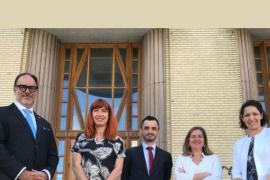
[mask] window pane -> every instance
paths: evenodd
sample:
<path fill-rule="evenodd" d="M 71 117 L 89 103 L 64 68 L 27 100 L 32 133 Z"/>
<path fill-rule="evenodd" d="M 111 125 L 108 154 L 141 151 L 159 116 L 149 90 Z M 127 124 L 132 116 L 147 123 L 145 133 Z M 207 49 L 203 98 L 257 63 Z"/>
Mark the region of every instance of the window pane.
<path fill-rule="evenodd" d="M 126 48 L 121 48 L 119 49 L 124 65 L 125 68 L 127 64 L 127 62 L 126 64 L 127 58 L 127 53 Z"/>
<path fill-rule="evenodd" d="M 60 140 L 58 143 L 58 152 L 59 156 L 64 156 L 65 145 L 65 141 L 64 140 Z"/>
<path fill-rule="evenodd" d="M 71 59 L 71 50 L 72 49 L 68 48 L 66 49 L 65 50 L 65 61 L 70 61 Z"/>
<path fill-rule="evenodd" d="M 126 130 L 126 107 L 124 107 L 120 120 L 118 125 L 118 129 L 119 131 L 123 131 Z"/>
<path fill-rule="evenodd" d="M 133 102 L 137 102 L 138 100 L 138 95 L 137 88 L 133 88 L 132 99 Z"/>
<path fill-rule="evenodd" d="M 68 89 L 63 89 L 62 100 L 63 101 L 67 102 L 68 100 Z"/>
<path fill-rule="evenodd" d="M 65 61 L 64 69 L 64 73 L 69 73 L 70 71 L 69 72 L 70 65 L 70 61 Z"/>
<path fill-rule="evenodd" d="M 62 157 L 60 157 L 59 160 L 57 168 L 57 172 L 63 172 L 63 167 L 64 163 L 62 162 L 64 162 L 64 158 Z"/>
<path fill-rule="evenodd" d="M 73 117 L 72 118 L 73 122 L 72 129 L 75 130 L 81 130 L 81 127 L 79 122 L 79 118 L 77 114 L 77 112 L 74 106 L 73 113 Z"/>
<path fill-rule="evenodd" d="M 132 130 L 138 130 L 138 118 L 137 117 L 133 117 L 132 120 Z"/>
<path fill-rule="evenodd" d="M 138 140 L 132 140 L 131 143 L 131 147 L 135 147 L 138 146 Z"/>
<path fill-rule="evenodd" d="M 133 73 L 138 73 L 138 62 L 136 61 L 131 62 L 133 63 Z"/>
<path fill-rule="evenodd" d="M 75 90 L 77 98 L 79 102 L 79 106 L 81 111 L 81 116 L 82 114 L 84 121 L 85 119 L 87 109 L 86 104 L 86 89 L 84 88 L 76 88 Z"/>
<path fill-rule="evenodd" d="M 90 86 L 93 87 L 107 87 L 112 85 L 112 61 L 113 49 L 109 48 L 105 49 L 100 48 L 96 49 L 92 48 L 94 49 L 91 49 L 90 68 Z"/>
<path fill-rule="evenodd" d="M 115 68 L 115 86 L 122 87 L 125 85 L 122 77 L 121 71 L 120 70 L 119 65 L 116 61 Z"/>
<path fill-rule="evenodd" d="M 263 78 L 261 73 L 257 73 L 257 81 L 258 85 L 263 85 Z"/>
<path fill-rule="evenodd" d="M 90 89 L 90 90 L 88 98 L 88 102 L 89 108 L 93 102 L 94 101 L 97 99 L 101 98 L 105 100 L 111 105 L 112 105 L 112 90 L 110 89 Z"/>
<path fill-rule="evenodd" d="M 255 62 L 256 66 L 256 70 L 259 71 L 261 71 L 261 61 L 257 60 Z"/>
<path fill-rule="evenodd" d="M 65 117 L 61 117 L 60 126 L 60 130 L 66 130 L 66 117 L 64 116 Z"/>
<path fill-rule="evenodd" d="M 68 87 L 69 81 L 69 74 L 64 74 L 63 86 L 66 87 Z"/>
<path fill-rule="evenodd" d="M 259 87 L 259 101 L 264 101 L 264 87 Z"/>
<path fill-rule="evenodd" d="M 138 83 L 138 75 L 137 74 L 133 74 L 133 87 L 137 87 Z"/>
<path fill-rule="evenodd" d="M 138 114 L 138 104 L 136 103 L 132 103 L 132 116 L 137 116 Z"/>
<path fill-rule="evenodd" d="M 255 58 L 260 58 L 260 47 L 256 47 L 254 48 Z"/>
<path fill-rule="evenodd" d="M 62 180 L 63 176 L 62 174 L 57 174 L 57 180 Z"/>
<path fill-rule="evenodd" d="M 77 51 L 76 66 L 76 68 L 77 68 L 81 60 L 81 58 L 85 50 L 85 48 L 78 48 Z"/>
<path fill-rule="evenodd" d="M 67 112 L 67 103 L 62 103 L 61 114 L 61 116 L 66 116 Z"/>
<path fill-rule="evenodd" d="M 77 87 L 86 87 L 86 80 L 87 76 L 86 78 L 87 74 L 87 61 L 86 61 L 83 67 L 81 72 L 80 73 L 79 78 L 76 84 Z"/>
<path fill-rule="evenodd" d="M 138 48 L 133 48 L 133 60 L 138 60 Z"/>
<path fill-rule="evenodd" d="M 270 47 L 267 47 L 267 56 L 268 66 L 270 69 Z"/>

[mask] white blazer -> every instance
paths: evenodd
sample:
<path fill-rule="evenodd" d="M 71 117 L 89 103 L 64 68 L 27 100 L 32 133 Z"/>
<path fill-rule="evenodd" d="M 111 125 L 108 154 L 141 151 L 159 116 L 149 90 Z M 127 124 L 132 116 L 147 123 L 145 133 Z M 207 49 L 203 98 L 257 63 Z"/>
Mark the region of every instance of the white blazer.
<path fill-rule="evenodd" d="M 258 176 L 258 180 L 266 180 L 268 175 L 270 175 L 270 128 L 263 128 L 263 129 L 260 133 L 255 136 L 254 145 L 254 158 Z M 241 178 L 244 180 L 246 180 L 247 161 L 249 145 L 251 140 L 251 138 L 247 136 L 245 136 L 235 142 L 233 150 L 233 167 L 232 172 L 233 178 Z"/>

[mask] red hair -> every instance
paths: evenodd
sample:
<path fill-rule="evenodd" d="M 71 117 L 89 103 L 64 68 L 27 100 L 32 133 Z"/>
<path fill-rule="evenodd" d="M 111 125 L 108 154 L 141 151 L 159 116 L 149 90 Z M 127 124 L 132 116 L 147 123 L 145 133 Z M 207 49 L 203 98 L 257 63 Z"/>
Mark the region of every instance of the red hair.
<path fill-rule="evenodd" d="M 104 108 L 108 110 L 109 114 L 108 122 L 107 122 L 105 130 L 104 135 L 106 139 L 113 140 L 116 138 L 117 134 L 117 130 L 118 124 L 114 116 L 113 110 L 112 109 L 108 102 L 102 99 L 97 99 L 92 103 L 88 113 L 86 121 L 85 134 L 88 138 L 92 138 L 95 136 L 96 128 L 95 130 L 95 125 L 93 120 L 92 111 L 95 109 L 104 107 Z"/>

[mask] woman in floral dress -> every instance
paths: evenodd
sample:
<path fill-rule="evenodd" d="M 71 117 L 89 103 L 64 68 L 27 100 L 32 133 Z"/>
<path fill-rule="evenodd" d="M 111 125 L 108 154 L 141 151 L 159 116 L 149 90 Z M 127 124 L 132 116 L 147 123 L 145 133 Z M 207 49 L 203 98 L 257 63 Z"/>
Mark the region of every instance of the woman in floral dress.
<path fill-rule="evenodd" d="M 80 133 L 77 137 L 73 147 L 72 148 L 72 168 L 77 179 L 82 180 L 114 180 L 119 178 L 122 172 L 123 162 L 125 155 L 123 141 L 117 134 L 117 122 L 114 116 L 113 111 L 111 107 L 104 99 L 98 99 L 93 102 L 91 106 L 87 117 L 85 129 L 84 133 Z"/>

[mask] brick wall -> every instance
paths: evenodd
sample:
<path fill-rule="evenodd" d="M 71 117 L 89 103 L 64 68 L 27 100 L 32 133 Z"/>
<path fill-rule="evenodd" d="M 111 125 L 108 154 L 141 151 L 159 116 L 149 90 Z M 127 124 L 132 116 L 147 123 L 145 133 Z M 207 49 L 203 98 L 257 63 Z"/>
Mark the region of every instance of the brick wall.
<path fill-rule="evenodd" d="M 172 143 L 168 145 L 171 150 L 173 156 L 173 160 L 182 153 L 182 147 L 186 133 L 192 126 L 203 126 L 207 131 L 210 147 L 214 152 L 220 156 L 223 165 L 231 166 L 232 162 L 232 148 L 234 141 L 242 135 L 242 133 L 238 125 L 238 113 L 242 100 L 239 54 L 236 29 L 169 29 L 167 46 L 168 52 L 166 56 L 166 72 L 167 90 L 166 95 L 171 98 L 167 98 L 167 112 L 170 119 L 167 131 L 172 136 L 168 140 Z"/>
<path fill-rule="evenodd" d="M 24 34 L 24 29 L 0 29 L 0 106 L 7 105 L 12 102 L 14 101 L 13 90 L 12 92 L 13 86 L 13 82 L 15 77 L 20 71 L 23 46 Z"/>

